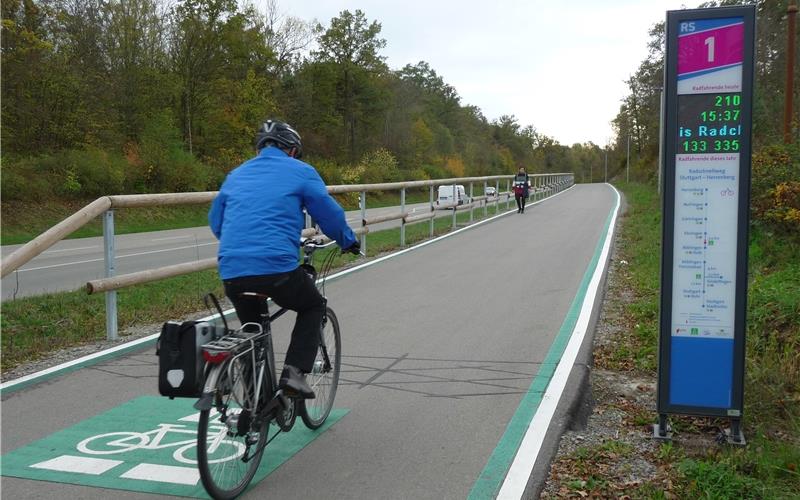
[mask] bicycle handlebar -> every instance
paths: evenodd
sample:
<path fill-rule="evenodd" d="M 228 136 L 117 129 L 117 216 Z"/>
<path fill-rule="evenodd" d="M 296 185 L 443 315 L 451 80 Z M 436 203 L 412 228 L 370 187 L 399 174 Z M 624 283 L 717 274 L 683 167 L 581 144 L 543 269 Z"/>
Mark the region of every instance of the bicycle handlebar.
<path fill-rule="evenodd" d="M 335 240 L 330 240 L 324 244 L 322 239 L 305 238 L 301 238 L 300 243 L 301 247 L 305 248 L 320 249 L 326 248 L 336 243 Z"/>

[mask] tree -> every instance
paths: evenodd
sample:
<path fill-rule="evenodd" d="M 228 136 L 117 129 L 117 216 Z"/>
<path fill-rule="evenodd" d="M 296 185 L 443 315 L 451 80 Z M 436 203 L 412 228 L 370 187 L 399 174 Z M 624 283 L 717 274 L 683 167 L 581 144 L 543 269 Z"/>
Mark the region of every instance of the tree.
<path fill-rule="evenodd" d="M 275 0 L 267 0 L 265 43 L 267 47 L 272 51 L 275 57 L 274 68 L 276 74 L 280 76 L 287 76 L 292 68 L 297 66 L 299 62 L 300 52 L 309 47 L 318 33 L 318 27 L 293 16 L 288 16 L 280 12 Z"/>
<path fill-rule="evenodd" d="M 224 66 L 223 53 L 220 47 L 225 22 L 228 17 L 236 12 L 237 6 L 235 0 L 186 0 L 174 8 L 173 13 L 172 64 L 180 80 L 180 107 L 182 120 L 183 136 L 191 153 L 193 149 L 193 135 L 202 103 L 206 100 L 209 84 Z"/>
<path fill-rule="evenodd" d="M 356 135 L 359 120 L 363 120 L 366 115 L 359 112 L 359 107 L 369 104 L 362 94 L 368 93 L 372 78 L 386 70 L 383 58 L 379 54 L 379 50 L 385 47 L 386 41 L 379 37 L 381 26 L 376 20 L 368 24 L 365 14 L 360 10 L 356 10 L 354 14 L 346 10 L 331 20 L 331 26 L 318 38 L 319 50 L 313 54 L 319 62 L 332 62 L 339 70 L 339 104 L 345 128 L 343 138 L 348 147 L 351 160 L 355 159 L 357 154 Z M 321 24 L 317 29 L 323 31 Z"/>

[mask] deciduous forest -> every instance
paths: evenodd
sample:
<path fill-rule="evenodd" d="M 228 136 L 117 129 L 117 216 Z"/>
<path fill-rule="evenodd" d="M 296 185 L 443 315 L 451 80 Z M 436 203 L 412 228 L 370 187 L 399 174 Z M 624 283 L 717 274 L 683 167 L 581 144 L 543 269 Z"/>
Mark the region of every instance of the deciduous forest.
<path fill-rule="evenodd" d="M 456 90 L 426 61 L 391 69 L 381 51 L 393 41 L 382 38 L 380 21 L 359 10 L 346 11 L 323 23 L 287 16 L 273 0 L 260 8 L 233 0 L 9 0 L 3 2 L 2 79 L 2 200 L 88 199 L 105 194 L 215 190 L 228 171 L 253 154 L 253 128 L 266 116 L 289 120 L 303 135 L 308 158 L 329 184 L 352 183 L 512 173 L 522 165 L 532 172 L 575 172 L 577 182 L 600 181 L 608 145 L 609 178 L 624 172 L 629 156 L 633 180 L 654 180 L 657 175 L 659 98 L 662 85 L 663 21 L 652 26 L 649 55 L 627 80 L 629 91 L 612 122 L 617 137 L 611 145 L 581 144 L 565 145 L 539 132 L 534 124 L 521 124 L 512 113 L 489 120 L 479 108 L 463 101 Z M 758 0 L 757 61 L 754 131 L 756 163 L 787 155 L 797 159 L 796 151 L 780 146 L 786 58 L 786 1 Z M 800 189 L 792 184 L 795 204 Z"/>

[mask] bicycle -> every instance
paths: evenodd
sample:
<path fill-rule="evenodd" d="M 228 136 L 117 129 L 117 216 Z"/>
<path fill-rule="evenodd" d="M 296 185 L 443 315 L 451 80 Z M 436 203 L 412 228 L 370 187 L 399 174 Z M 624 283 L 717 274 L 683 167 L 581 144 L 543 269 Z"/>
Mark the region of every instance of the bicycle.
<path fill-rule="evenodd" d="M 307 376 L 307 381 L 317 396 L 313 400 L 289 398 L 279 389 L 270 324 L 288 310 L 283 308 L 270 316 L 267 295 L 246 291 L 242 295 L 264 300 L 264 307 L 260 323 L 245 323 L 239 330 L 202 346 L 206 376 L 201 397 L 195 405 L 200 412 L 197 439 L 197 459 L 202 484 L 211 497 L 217 499 L 233 499 L 245 490 L 256 473 L 266 446 L 281 433 L 291 430 L 298 414 L 309 429 L 317 429 L 323 425 L 332 408 L 338 384 L 341 360 L 341 340 L 338 320 L 332 309 L 326 305 L 317 355 L 312 371 Z M 331 251 L 323 260 L 319 282 L 312 258 L 314 252 L 333 244 L 308 239 L 302 240 L 303 260 L 301 266 L 317 284 L 325 298 L 325 282 L 337 252 Z M 220 460 L 222 453 L 229 454 L 231 442 L 243 445 L 240 455 L 234 459 Z M 269 429 L 273 420 L 277 425 L 277 431 L 270 438 Z M 216 431 L 220 425 L 225 427 L 225 432 Z"/>

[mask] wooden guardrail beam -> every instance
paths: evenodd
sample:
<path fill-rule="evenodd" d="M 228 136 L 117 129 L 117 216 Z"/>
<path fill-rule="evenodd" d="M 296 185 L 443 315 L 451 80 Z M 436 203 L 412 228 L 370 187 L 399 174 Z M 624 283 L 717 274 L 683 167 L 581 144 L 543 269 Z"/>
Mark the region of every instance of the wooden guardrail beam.
<path fill-rule="evenodd" d="M 409 212 L 399 212 L 391 214 L 362 219 L 362 226 L 365 226 L 389 221 L 402 219 L 411 213 Z"/>
<path fill-rule="evenodd" d="M 0 263 L 0 276 L 4 277 L 11 272 L 22 266 L 57 242 L 108 210 L 111 206 L 110 197 L 101 197 L 89 204 L 16 250 Z"/>
<path fill-rule="evenodd" d="M 208 192 L 172 193 L 145 194 L 123 195 L 115 195 L 109 196 L 112 209 L 156 206 L 197 204 L 210 203 L 217 195 L 219 191 L 212 191 Z"/>
<path fill-rule="evenodd" d="M 147 270 L 92 280 L 86 283 L 85 287 L 88 294 L 106 292 L 186 274 L 209 269 L 217 268 L 217 257 L 205 259 Z M 328 237 L 312 228 L 303 230 L 303 237 L 313 237 L 318 236 L 324 241 L 330 241 Z M 367 227 L 353 229 L 356 235 L 370 232 Z"/>
<path fill-rule="evenodd" d="M 432 211 L 432 212 L 422 214 L 418 215 L 409 216 L 405 218 L 405 224 L 412 224 L 423 220 L 427 220 L 435 217 L 436 213 Z"/>
<path fill-rule="evenodd" d="M 217 258 L 214 257 L 192 262 L 173 265 L 100 279 L 92 280 L 86 283 L 86 290 L 88 294 L 104 292 L 159 280 L 217 267 Z"/>

